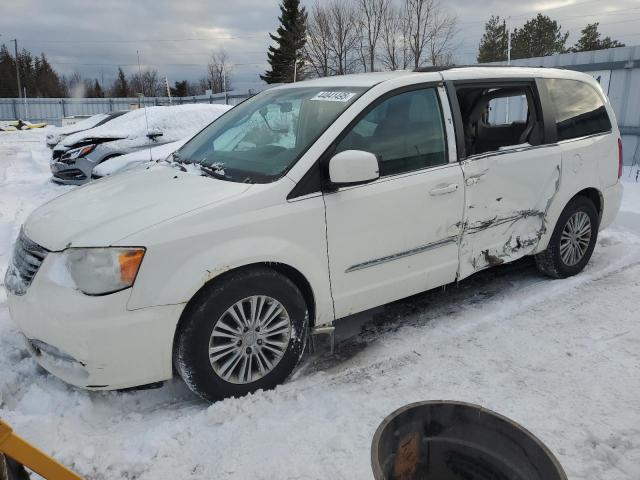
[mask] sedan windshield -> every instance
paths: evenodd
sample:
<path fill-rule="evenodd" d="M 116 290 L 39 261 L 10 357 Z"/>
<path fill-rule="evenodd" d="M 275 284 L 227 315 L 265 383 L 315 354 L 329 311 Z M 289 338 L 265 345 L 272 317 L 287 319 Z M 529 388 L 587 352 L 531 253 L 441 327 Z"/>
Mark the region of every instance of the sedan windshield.
<path fill-rule="evenodd" d="M 346 87 L 342 88 L 324 87 L 291 87 L 265 91 L 235 107 L 211 124 L 183 146 L 173 157 L 176 162 L 198 164 L 203 172 L 219 178 L 235 182 L 266 183 L 281 177 L 301 156 L 336 118 L 363 93 L 364 88 Z"/>

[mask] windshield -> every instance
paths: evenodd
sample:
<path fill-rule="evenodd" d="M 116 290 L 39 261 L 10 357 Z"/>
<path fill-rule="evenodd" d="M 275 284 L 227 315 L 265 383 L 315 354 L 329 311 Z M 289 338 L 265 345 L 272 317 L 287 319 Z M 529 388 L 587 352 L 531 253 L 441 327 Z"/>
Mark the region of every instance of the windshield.
<path fill-rule="evenodd" d="M 269 90 L 247 100 L 234 108 L 203 130 L 181 148 L 172 158 L 177 162 L 198 164 L 204 172 L 223 179 L 236 182 L 265 183 L 273 181 L 285 173 L 339 115 L 360 96 L 365 89 L 350 87 L 339 88 L 329 87 L 293 87 L 291 88 Z"/>

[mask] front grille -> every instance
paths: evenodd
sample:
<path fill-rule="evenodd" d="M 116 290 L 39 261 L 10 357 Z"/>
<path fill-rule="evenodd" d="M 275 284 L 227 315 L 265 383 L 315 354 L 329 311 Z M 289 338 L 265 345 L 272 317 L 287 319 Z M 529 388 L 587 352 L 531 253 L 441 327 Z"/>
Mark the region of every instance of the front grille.
<path fill-rule="evenodd" d="M 60 158 L 65 152 L 64 150 L 53 150 L 52 156 L 53 160 L 56 160 Z"/>
<path fill-rule="evenodd" d="M 27 289 L 31 284 L 35 276 L 48 252 L 48 251 L 34 242 L 27 238 L 22 229 L 14 246 L 13 255 L 9 263 L 9 267 L 5 277 L 5 283 L 7 290 L 17 295 L 24 295 Z"/>

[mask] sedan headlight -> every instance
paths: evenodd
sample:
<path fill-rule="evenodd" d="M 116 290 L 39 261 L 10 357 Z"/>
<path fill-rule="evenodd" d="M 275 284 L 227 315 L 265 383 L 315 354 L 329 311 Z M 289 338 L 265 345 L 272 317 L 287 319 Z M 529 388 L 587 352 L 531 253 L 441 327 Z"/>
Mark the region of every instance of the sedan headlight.
<path fill-rule="evenodd" d="M 93 151 L 97 145 L 92 143 L 91 145 L 87 145 L 82 147 L 70 150 L 64 153 L 62 158 L 66 160 L 73 160 L 85 156 Z"/>
<path fill-rule="evenodd" d="M 66 251 L 66 261 L 67 267 L 76 286 L 84 293 L 90 295 L 102 295 L 115 292 L 132 286 L 134 282 L 143 259 L 145 252 L 145 248 L 71 248 Z"/>

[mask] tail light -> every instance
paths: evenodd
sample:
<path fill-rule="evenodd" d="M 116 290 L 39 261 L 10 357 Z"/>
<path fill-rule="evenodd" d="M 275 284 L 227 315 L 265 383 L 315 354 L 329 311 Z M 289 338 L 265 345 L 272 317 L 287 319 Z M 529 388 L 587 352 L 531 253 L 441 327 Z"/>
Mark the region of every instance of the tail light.
<path fill-rule="evenodd" d="M 619 162 L 618 175 L 618 180 L 623 174 L 623 169 L 624 165 L 623 160 L 623 146 L 621 138 L 619 138 L 618 141 Z"/>

